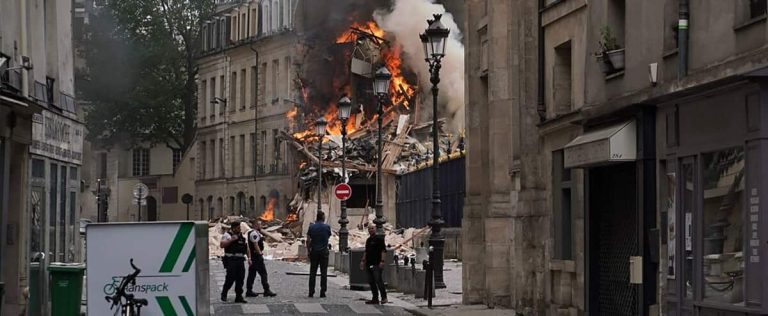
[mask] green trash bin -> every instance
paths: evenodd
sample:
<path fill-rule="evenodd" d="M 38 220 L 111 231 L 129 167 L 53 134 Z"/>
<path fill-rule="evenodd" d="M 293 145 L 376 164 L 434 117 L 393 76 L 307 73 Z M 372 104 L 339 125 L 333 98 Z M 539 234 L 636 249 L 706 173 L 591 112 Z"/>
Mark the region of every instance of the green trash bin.
<path fill-rule="evenodd" d="M 51 314 L 51 316 L 75 316 L 80 315 L 83 277 L 85 266 L 81 264 L 51 263 L 48 268 L 50 275 Z"/>

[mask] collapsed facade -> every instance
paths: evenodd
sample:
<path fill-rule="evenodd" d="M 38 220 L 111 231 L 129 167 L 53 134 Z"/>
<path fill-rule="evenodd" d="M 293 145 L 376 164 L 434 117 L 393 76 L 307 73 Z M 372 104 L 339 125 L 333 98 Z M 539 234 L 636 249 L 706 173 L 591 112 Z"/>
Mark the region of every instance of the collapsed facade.
<path fill-rule="evenodd" d="M 531 315 L 760 315 L 768 313 L 768 293 L 765 289 L 766 221 L 761 204 L 766 192 L 765 125 L 766 75 L 765 1 L 690 3 L 686 1 L 638 2 L 612 1 L 526 1 L 489 5 L 492 1 L 467 1 L 468 23 L 478 31 L 467 33 L 468 98 L 477 104 L 468 112 L 468 193 L 464 224 L 465 271 L 481 271 L 464 275 L 464 302 L 509 306 Z M 719 21 L 713 25 L 702 22 L 687 27 L 689 21 Z"/>

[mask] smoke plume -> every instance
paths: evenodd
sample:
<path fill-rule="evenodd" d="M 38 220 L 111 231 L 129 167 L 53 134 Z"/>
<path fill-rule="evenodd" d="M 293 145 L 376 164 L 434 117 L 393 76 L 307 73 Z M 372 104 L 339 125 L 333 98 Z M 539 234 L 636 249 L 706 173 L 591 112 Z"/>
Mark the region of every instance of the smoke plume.
<path fill-rule="evenodd" d="M 394 0 L 390 10 L 377 10 L 374 14 L 374 18 L 384 31 L 395 36 L 403 48 L 405 63 L 417 73 L 422 90 L 425 97 L 421 105 L 422 113 L 431 111 L 431 100 L 429 87 L 431 87 L 430 78 L 428 67 L 423 59 L 423 47 L 418 35 L 427 27 L 426 19 L 432 18 L 432 14 L 443 14 L 441 21 L 451 32 L 446 44 L 446 55 L 442 61 L 442 68 L 440 74 L 439 117 L 447 117 L 451 129 L 456 132 L 461 131 L 464 127 L 464 47 L 462 43 L 462 35 L 451 13 L 447 12 L 443 5 L 434 3 L 434 0 Z"/>

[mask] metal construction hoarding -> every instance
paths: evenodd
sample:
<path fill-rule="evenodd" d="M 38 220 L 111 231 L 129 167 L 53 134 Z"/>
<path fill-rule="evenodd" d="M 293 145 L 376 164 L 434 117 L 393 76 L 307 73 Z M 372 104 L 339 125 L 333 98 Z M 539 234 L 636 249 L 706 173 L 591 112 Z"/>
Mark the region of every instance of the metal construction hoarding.
<path fill-rule="evenodd" d="M 204 222 L 154 222 L 150 223 L 109 223 L 88 225 L 86 234 L 88 315 L 112 315 L 116 310 L 110 310 L 111 304 L 104 299 L 114 294 L 123 277 L 133 272 L 130 263 L 131 258 L 140 271 L 135 285 L 128 285 L 126 292 L 138 298 L 147 299 L 149 304 L 140 311 L 143 316 L 176 315 L 209 315 L 208 288 L 208 225 Z"/>

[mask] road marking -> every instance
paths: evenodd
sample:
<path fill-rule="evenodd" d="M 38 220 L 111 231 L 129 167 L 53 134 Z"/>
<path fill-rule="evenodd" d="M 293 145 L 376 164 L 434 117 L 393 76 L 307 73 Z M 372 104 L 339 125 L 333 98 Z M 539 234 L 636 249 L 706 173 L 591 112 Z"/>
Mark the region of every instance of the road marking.
<path fill-rule="evenodd" d="M 327 311 L 323 308 L 321 304 L 317 303 L 294 303 L 294 305 L 300 313 L 327 313 Z"/>
<path fill-rule="evenodd" d="M 383 313 L 372 305 L 360 304 L 348 304 L 349 308 L 353 310 L 355 313 L 360 314 L 381 314 Z"/>
<path fill-rule="evenodd" d="M 266 304 L 243 304 L 245 305 L 241 305 L 243 313 L 250 314 L 268 314 L 271 312 Z"/>

